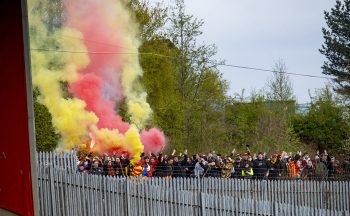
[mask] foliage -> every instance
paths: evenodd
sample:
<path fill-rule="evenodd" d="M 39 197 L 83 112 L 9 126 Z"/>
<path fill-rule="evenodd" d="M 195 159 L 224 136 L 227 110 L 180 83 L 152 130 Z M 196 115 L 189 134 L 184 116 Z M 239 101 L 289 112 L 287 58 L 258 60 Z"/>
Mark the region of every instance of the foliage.
<path fill-rule="evenodd" d="M 148 100 L 153 110 L 153 124 L 161 128 L 165 131 L 166 135 L 170 138 L 170 142 L 173 147 L 180 147 L 182 143 L 181 125 L 182 125 L 181 111 L 180 107 L 182 102 L 176 87 L 177 87 L 177 81 L 176 66 L 174 60 L 171 58 L 165 58 L 162 56 L 144 55 L 140 59 L 144 74 L 142 81 L 148 95 Z M 173 56 L 177 51 L 173 45 L 171 44 L 169 40 L 161 39 L 152 39 L 154 40 L 144 42 L 140 50 L 143 52 L 152 53 L 156 53 L 168 56 Z"/>
<path fill-rule="evenodd" d="M 178 50 L 175 54 L 176 59 L 177 89 L 181 97 L 181 101 L 178 105 L 181 109 L 181 129 L 182 145 L 190 150 L 196 151 L 196 149 L 206 150 L 205 148 L 224 141 L 219 137 L 223 137 L 221 128 L 223 123 L 214 121 L 222 118 L 223 113 L 218 110 L 223 109 L 227 87 L 226 81 L 222 79 L 221 74 L 217 71 L 216 67 L 220 62 L 215 59 L 216 49 L 215 45 L 199 44 L 197 40 L 202 33 L 201 29 L 203 25 L 203 21 L 185 13 L 185 5 L 183 0 L 174 0 L 174 6 L 170 12 L 167 32 L 167 36 L 171 42 Z"/>
<path fill-rule="evenodd" d="M 164 35 L 163 31 L 162 31 L 167 19 L 167 8 L 158 3 L 154 6 L 151 6 L 149 2 L 144 0 L 131 0 L 127 3 L 132 11 L 133 11 L 140 28 L 139 33 L 140 31 L 140 38 L 145 41 L 151 40 L 160 35 Z"/>
<path fill-rule="evenodd" d="M 285 150 L 295 152 L 300 146 L 300 141 L 298 137 L 295 133 L 291 123 L 291 119 L 295 113 L 295 102 L 293 94 L 293 89 L 289 78 L 285 73 L 287 72 L 286 67 L 282 60 L 279 60 L 273 69 L 277 71 L 266 84 L 267 88 L 263 91 L 257 92 L 252 92 L 249 101 L 244 101 L 244 91 L 238 96 L 239 100 L 231 100 L 226 109 L 226 121 L 231 131 L 230 138 L 230 142 L 238 149 L 244 150 L 247 144 L 251 145 L 252 150 L 259 151 L 263 150 L 269 153 Z"/>
<path fill-rule="evenodd" d="M 187 122 L 185 122 L 186 132 L 185 136 L 188 144 L 188 149 L 194 151 L 202 151 L 206 152 L 216 148 L 221 145 L 227 143 L 227 135 L 226 137 L 227 129 L 225 123 L 225 112 L 224 114 L 226 99 L 225 94 L 228 87 L 226 81 L 222 79 L 220 74 L 213 70 L 207 70 L 203 72 L 202 76 L 205 81 L 198 87 L 197 94 L 194 100 L 188 101 L 186 105 L 187 110 L 185 118 Z"/>
<path fill-rule="evenodd" d="M 35 121 L 36 143 L 36 147 L 37 151 L 51 151 L 55 149 L 57 145 L 60 138 L 60 136 L 55 130 L 52 124 L 52 119 L 51 115 L 46 107 L 40 103 L 39 103 L 38 99 L 40 95 L 39 91 L 36 89 L 34 89 L 34 103 Z"/>
<path fill-rule="evenodd" d="M 215 58 L 217 50 L 214 44 L 199 43 L 198 39 L 202 34 L 203 21 L 185 13 L 185 7 L 184 0 L 173 0 L 173 7 L 167 7 L 161 4 L 151 4 L 146 0 L 129 0 L 128 5 L 139 25 L 140 49 L 140 63 L 145 75 L 140 81 L 148 94 L 148 101 L 154 112 L 148 127 L 155 126 L 163 129 L 169 141 L 168 150 L 175 148 L 180 151 L 187 148 L 189 153 L 206 152 L 213 150 L 222 153 L 230 152 L 234 148 L 241 152 L 245 150 L 245 145 L 250 144 L 253 151 L 264 151 L 270 153 L 283 150 L 296 152 L 317 144 L 319 150 L 328 149 L 335 152 L 349 148 L 349 108 L 327 88 L 316 94 L 311 103 L 309 111 L 303 114 L 298 113 L 296 109 L 296 103 L 291 82 L 286 74 L 287 68 L 282 60 L 278 61 L 273 68 L 276 72 L 266 84 L 266 89 L 260 93 L 253 93 L 248 101 L 244 100 L 244 91 L 238 101 L 227 96 L 228 83 L 223 78 L 217 67 L 221 62 Z M 346 0 L 342 3 L 337 0 L 336 7 L 330 12 L 324 12 L 329 29 L 323 29 L 325 43 L 320 51 L 328 58 L 323 67 L 324 74 L 335 75 L 339 93 L 350 94 L 349 73 L 346 69 L 346 58 L 350 60 L 349 49 L 349 14 L 350 0 Z M 35 89 L 35 114 L 37 149 L 43 151 L 53 150 L 60 138 L 52 126 L 51 117 L 46 108 L 38 102 L 40 93 Z M 48 12 L 53 14 L 47 25 L 54 28 L 59 27 L 64 18 L 61 0 L 50 0 L 49 8 L 38 8 L 46 17 Z M 130 120 L 124 103 L 116 108 L 126 122 Z M 67 83 L 61 83 L 63 94 L 67 98 L 71 97 L 67 90 Z M 59 59 L 52 59 L 51 66 L 59 68 L 62 66 Z M 30 29 L 34 35 L 36 29 Z M 88 154 L 82 151 L 81 156 Z"/>
<path fill-rule="evenodd" d="M 347 140 L 349 140 L 349 131 L 350 133 L 348 110 L 341 102 L 331 91 L 328 87 L 316 93 L 312 100 L 309 111 L 304 115 L 296 116 L 293 123 L 294 129 L 304 142 L 316 144 L 319 150 L 323 150 L 326 149 L 335 152 L 343 150 L 346 146 Z"/>
<path fill-rule="evenodd" d="M 337 0 L 335 5 L 330 12 L 324 11 L 326 23 L 328 27 L 322 29 L 325 42 L 324 42 L 320 51 L 327 59 L 324 63 L 322 68 L 324 74 L 333 76 L 336 84 L 335 88 L 338 93 L 345 95 L 349 97 L 350 95 L 350 28 L 350 0 Z"/>
<path fill-rule="evenodd" d="M 288 75 L 286 74 L 287 72 L 287 68 L 284 62 L 280 59 L 275 65 L 273 69 L 275 71 L 272 78 L 268 81 L 267 86 L 267 92 L 266 90 L 267 99 L 271 101 L 287 101 L 294 100 L 293 89 L 291 82 Z"/>
<path fill-rule="evenodd" d="M 294 101 L 287 101 L 283 102 L 266 100 L 262 94 L 252 96 L 252 100 L 248 102 L 238 101 L 232 101 L 226 108 L 227 117 L 226 120 L 231 130 L 231 136 L 230 138 L 231 142 L 236 149 L 244 150 L 247 144 L 251 145 L 252 150 L 259 151 L 263 151 L 271 153 L 283 150 L 295 152 L 300 146 L 300 142 L 293 130 L 290 123 L 291 116 L 287 113 L 293 113 Z M 283 110 L 280 106 L 284 106 Z"/>

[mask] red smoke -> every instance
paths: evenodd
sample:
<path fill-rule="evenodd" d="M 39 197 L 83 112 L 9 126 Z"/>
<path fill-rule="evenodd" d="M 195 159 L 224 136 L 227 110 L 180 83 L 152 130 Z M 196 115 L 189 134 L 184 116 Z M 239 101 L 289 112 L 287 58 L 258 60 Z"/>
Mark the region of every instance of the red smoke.
<path fill-rule="evenodd" d="M 120 0 L 105 0 L 101 1 L 93 0 L 65 0 L 66 13 L 66 26 L 78 30 L 83 36 L 83 42 L 87 49 L 90 61 L 88 66 L 79 72 L 79 80 L 70 84 L 69 91 L 76 97 L 86 102 L 86 110 L 94 112 L 99 119 L 98 128 L 118 129 L 119 132 L 124 133 L 130 128 L 130 124 L 122 121 L 122 118 L 116 113 L 116 106 L 120 105 L 125 96 L 122 89 L 121 82 L 122 68 L 123 64 L 121 56 L 123 52 L 129 52 L 123 48 L 123 42 L 120 38 L 119 33 L 124 29 L 116 29 L 115 15 L 109 6 L 114 2 Z M 143 130 L 141 134 L 141 141 L 145 148 L 144 152 L 155 152 L 159 151 L 165 146 L 166 140 L 163 132 L 155 128 L 148 130 Z M 93 147 L 105 151 L 115 151 L 119 152 L 124 149 L 103 149 L 103 145 Z M 124 20 L 118 20 L 119 23 Z"/>
<path fill-rule="evenodd" d="M 102 86 L 103 84 L 101 78 L 92 73 L 86 73 L 81 79 L 70 86 L 70 91 L 74 93 L 77 97 L 85 101 L 87 105 L 86 109 L 89 111 L 93 111 L 99 118 L 98 127 L 101 128 L 105 128 L 112 129 L 117 128 L 121 133 L 125 133 L 129 129 L 130 125 L 127 123 L 123 122 L 120 116 L 115 114 L 116 113 L 114 109 L 116 102 L 108 99 L 104 97 L 101 93 Z"/>
<path fill-rule="evenodd" d="M 166 143 L 166 141 L 164 133 L 158 129 L 154 128 L 153 128 L 149 130 L 142 130 L 141 135 L 141 142 L 143 143 L 144 147 L 144 152 L 157 152 L 161 151 L 164 147 Z"/>
<path fill-rule="evenodd" d="M 98 128 L 118 129 L 121 133 L 125 133 L 130 127 L 128 123 L 123 122 L 120 116 L 116 114 L 115 107 L 123 99 L 122 89 L 120 83 L 121 70 L 120 55 L 112 53 L 117 53 L 121 51 L 120 46 L 121 42 L 118 38 L 118 34 L 108 25 L 108 9 L 105 5 L 109 5 L 98 1 L 75 0 L 73 1 L 66 1 L 67 15 L 67 26 L 76 29 L 82 33 L 90 61 L 89 65 L 83 70 L 78 72 L 81 75 L 80 80 L 70 85 L 69 91 L 76 97 L 85 101 L 87 105 L 87 110 L 95 113 L 99 119 Z"/>

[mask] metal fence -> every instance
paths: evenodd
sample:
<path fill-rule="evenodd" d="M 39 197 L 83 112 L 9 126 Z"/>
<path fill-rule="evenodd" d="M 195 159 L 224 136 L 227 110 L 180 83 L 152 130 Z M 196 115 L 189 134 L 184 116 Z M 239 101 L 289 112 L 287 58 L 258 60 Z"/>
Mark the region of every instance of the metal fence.
<path fill-rule="evenodd" d="M 38 183 L 41 211 L 41 215 L 163 215 L 301 215 L 349 215 L 350 205 L 350 181 L 317 181 L 295 180 L 259 180 L 210 178 L 175 178 L 171 179 L 157 178 L 140 179 L 108 177 L 76 173 L 76 157 L 74 153 L 69 154 L 39 153 L 37 159 Z"/>
<path fill-rule="evenodd" d="M 73 152 L 68 153 L 44 152 L 37 152 L 36 157 L 36 161 L 37 167 L 42 166 L 51 166 L 57 169 L 61 170 L 65 170 L 69 173 L 75 173 L 75 172 L 77 168 L 78 159 L 75 151 L 71 151 Z"/>

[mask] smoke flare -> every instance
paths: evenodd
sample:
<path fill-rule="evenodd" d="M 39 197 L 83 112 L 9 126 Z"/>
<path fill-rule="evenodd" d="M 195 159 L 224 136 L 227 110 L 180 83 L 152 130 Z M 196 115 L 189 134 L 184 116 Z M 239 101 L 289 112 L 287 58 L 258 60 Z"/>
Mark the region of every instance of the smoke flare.
<path fill-rule="evenodd" d="M 138 27 L 131 14 L 122 1 L 108 0 L 101 1 L 91 0 L 58 1 L 61 9 L 60 13 L 64 19 L 60 19 L 56 27 L 41 12 L 51 6 L 46 0 L 29 0 L 30 45 L 37 50 L 31 53 L 34 86 L 38 88 L 41 94 L 40 100 L 48 109 L 52 116 L 53 125 L 63 137 L 58 149 L 66 150 L 90 140 L 91 145 L 100 152 L 106 152 L 118 149 L 129 152 L 133 157 L 132 162 L 137 162 L 145 147 L 147 151 L 156 151 L 165 145 L 166 140 L 163 132 L 155 128 L 140 133 L 151 116 L 152 111 L 150 106 L 147 102 L 147 94 L 143 91 L 139 80 L 143 73 L 137 55 L 140 44 L 137 31 Z M 131 123 L 124 122 L 116 110 L 125 101 Z M 68 87 L 65 91 L 62 91 L 62 83 L 66 83 Z M 60 50 L 65 52 L 54 52 Z M 69 97 L 64 95 L 70 93 Z"/>

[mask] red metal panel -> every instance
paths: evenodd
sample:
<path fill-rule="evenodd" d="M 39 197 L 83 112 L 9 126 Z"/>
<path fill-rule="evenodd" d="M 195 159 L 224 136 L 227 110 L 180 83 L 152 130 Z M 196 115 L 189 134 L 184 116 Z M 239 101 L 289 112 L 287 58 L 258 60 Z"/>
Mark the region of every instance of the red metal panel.
<path fill-rule="evenodd" d="M 28 120 L 26 84 L 24 50 L 22 25 L 21 0 L 15 0 L 13 1 L 0 1 L 0 6 L 1 10 L 0 17 L 0 109 L 0 164 L 1 168 L 0 175 L 0 208 L 6 209 L 21 215 L 34 215 L 30 165 L 30 154 L 29 143 Z"/>

